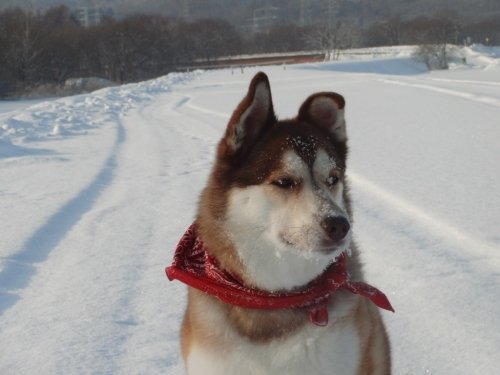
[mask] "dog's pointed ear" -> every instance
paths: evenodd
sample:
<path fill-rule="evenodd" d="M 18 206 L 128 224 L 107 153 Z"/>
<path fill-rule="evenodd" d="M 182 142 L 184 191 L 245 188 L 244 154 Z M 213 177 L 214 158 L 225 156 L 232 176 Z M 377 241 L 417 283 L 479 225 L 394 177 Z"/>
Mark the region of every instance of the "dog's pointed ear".
<path fill-rule="evenodd" d="M 219 155 L 228 156 L 233 156 L 248 151 L 266 127 L 270 126 L 276 122 L 276 118 L 274 113 L 270 88 L 270 84 L 266 74 L 260 72 L 255 75 L 250 84 L 247 94 L 239 104 L 233 113 L 228 124 L 225 135 L 219 146 Z"/>
<path fill-rule="evenodd" d="M 320 92 L 312 95 L 308 97 L 299 110 L 298 120 L 315 124 L 326 129 L 332 134 L 337 141 L 344 142 L 347 140 L 346 125 L 344 116 L 345 100 L 342 95 L 332 92 Z"/>

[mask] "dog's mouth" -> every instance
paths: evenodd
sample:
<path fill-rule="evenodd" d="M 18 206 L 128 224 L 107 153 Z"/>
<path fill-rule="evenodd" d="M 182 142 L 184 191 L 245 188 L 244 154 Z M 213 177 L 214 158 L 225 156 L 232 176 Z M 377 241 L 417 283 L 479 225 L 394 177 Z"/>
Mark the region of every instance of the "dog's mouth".
<path fill-rule="evenodd" d="M 314 244 L 308 245 L 302 244 L 296 241 L 285 233 L 283 231 L 279 236 L 281 242 L 288 247 L 296 249 L 307 249 L 311 253 L 318 253 L 326 255 L 332 254 L 336 252 L 341 252 L 345 251 L 348 247 L 350 243 L 350 234 L 349 234 L 339 241 L 335 241 L 331 239 L 326 237 L 322 237 L 319 241 L 310 241 L 315 243 Z"/>
<path fill-rule="evenodd" d="M 333 254 L 331 253 L 338 252 L 342 252 L 346 250 L 350 242 L 349 235 L 339 241 L 335 241 L 328 239 L 322 239 L 320 246 L 316 250 L 326 255 Z"/>

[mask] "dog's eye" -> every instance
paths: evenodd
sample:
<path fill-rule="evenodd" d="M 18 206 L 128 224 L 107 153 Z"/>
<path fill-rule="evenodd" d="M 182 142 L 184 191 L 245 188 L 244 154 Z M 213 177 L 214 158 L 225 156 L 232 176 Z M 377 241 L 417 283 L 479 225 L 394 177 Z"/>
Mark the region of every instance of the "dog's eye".
<path fill-rule="evenodd" d="M 332 175 L 328 177 L 326 181 L 326 184 L 331 187 L 335 185 L 339 182 L 339 177 L 335 176 L 336 175 Z"/>
<path fill-rule="evenodd" d="M 280 188 L 285 189 L 290 189 L 294 187 L 299 183 L 291 178 L 281 178 L 272 182 L 272 184 Z"/>

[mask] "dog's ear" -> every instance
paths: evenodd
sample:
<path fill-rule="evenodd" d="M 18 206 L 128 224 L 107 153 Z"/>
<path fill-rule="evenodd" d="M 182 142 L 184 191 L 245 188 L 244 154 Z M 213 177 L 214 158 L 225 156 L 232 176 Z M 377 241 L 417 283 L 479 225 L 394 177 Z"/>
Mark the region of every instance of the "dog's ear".
<path fill-rule="evenodd" d="M 344 116 L 345 100 L 341 95 L 331 92 L 323 92 L 314 94 L 307 98 L 300 108 L 298 118 L 299 120 L 315 124 L 328 130 L 334 137 L 337 141 L 344 142 L 347 140 L 346 125 Z"/>
<path fill-rule="evenodd" d="M 239 104 L 233 113 L 228 124 L 225 135 L 219 146 L 219 155 L 229 157 L 248 151 L 265 128 L 275 123 L 276 119 L 273 108 L 269 81 L 266 74 L 260 72 L 255 75 L 250 84 L 247 94 Z"/>

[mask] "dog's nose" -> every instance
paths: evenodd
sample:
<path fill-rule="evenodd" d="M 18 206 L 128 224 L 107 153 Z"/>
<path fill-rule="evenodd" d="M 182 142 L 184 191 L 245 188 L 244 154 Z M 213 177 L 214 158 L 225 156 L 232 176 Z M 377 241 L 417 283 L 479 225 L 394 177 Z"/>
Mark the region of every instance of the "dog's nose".
<path fill-rule="evenodd" d="M 349 231 L 350 227 L 349 221 L 345 218 L 340 216 L 334 217 L 329 216 L 323 219 L 320 224 L 323 229 L 330 239 L 337 242 L 341 240 L 346 236 Z"/>

